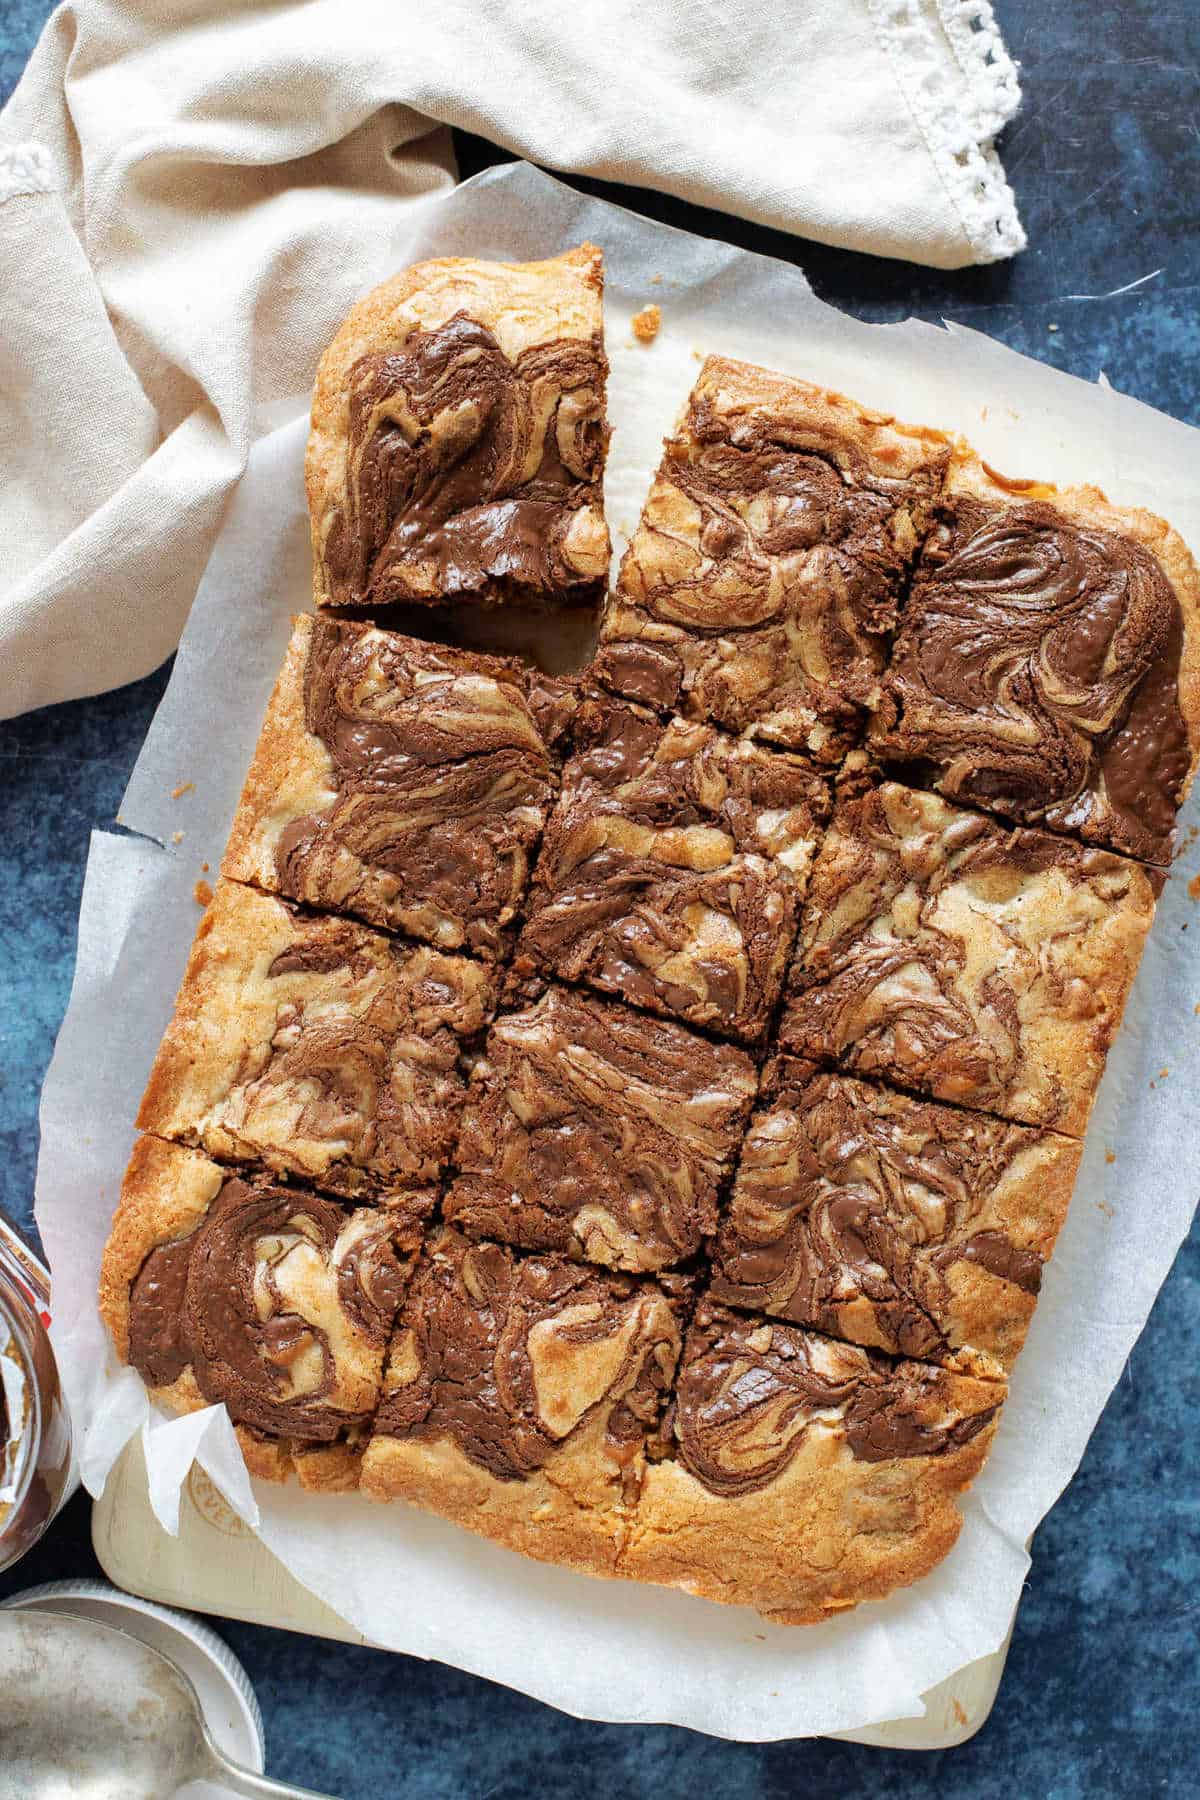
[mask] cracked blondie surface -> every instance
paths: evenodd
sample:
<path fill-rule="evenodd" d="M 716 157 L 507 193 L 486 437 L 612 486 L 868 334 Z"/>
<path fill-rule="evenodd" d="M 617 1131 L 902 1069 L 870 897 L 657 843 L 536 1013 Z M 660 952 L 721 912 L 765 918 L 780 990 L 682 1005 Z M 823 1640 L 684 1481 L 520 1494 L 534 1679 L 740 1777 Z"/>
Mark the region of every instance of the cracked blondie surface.
<path fill-rule="evenodd" d="M 1068 1204 L 1090 1109 L 1133 981 L 1196 756 L 1197 574 L 1171 528 L 1095 493 L 1002 478 L 944 433 L 901 424 L 807 382 L 710 357 L 668 444 L 586 668 L 566 677 L 440 642 L 467 605 L 598 603 L 608 551 L 598 488 L 605 438 L 598 253 L 587 247 L 547 265 L 420 264 L 356 308 L 321 365 L 309 465 L 318 611 L 297 621 L 209 906 L 153 1073 L 104 1264 L 100 1302 L 118 1351 L 168 1408 L 227 1405 L 254 1473 L 412 1502 L 522 1553 L 588 1572 L 662 1583 L 806 1624 L 913 1583 L 947 1554 L 962 1524 L 958 1501 L 984 1462 Z M 421 603 L 430 640 L 390 628 L 399 599 Z"/>

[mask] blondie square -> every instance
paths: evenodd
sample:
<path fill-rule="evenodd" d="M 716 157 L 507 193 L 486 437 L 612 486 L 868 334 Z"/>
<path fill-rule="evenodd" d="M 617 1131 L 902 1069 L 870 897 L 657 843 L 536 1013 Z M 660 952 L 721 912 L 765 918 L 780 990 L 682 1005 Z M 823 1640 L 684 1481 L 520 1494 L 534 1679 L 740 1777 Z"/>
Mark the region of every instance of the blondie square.
<path fill-rule="evenodd" d="M 492 982 L 487 968 L 465 957 L 444 955 L 428 946 L 404 946 L 349 920 L 301 914 L 284 901 L 222 880 L 198 929 L 172 1021 L 163 1038 L 138 1115 L 139 1128 L 195 1146 L 221 1161 L 256 1162 L 339 1194 L 426 1183 L 438 1174 L 453 1147 L 465 1090 L 458 1062 L 463 1044 L 481 1034 L 492 1011 Z"/>
<path fill-rule="evenodd" d="M 305 1486 L 337 1489 L 356 1485 L 362 1446 L 378 1401 L 385 1350 L 413 1262 L 413 1219 L 431 1208 L 434 1196 L 413 1196 L 407 1207 L 350 1209 L 326 1197 L 252 1173 L 224 1169 L 197 1152 L 145 1136 L 135 1144 L 102 1266 L 99 1307 L 122 1359 L 138 1370 L 155 1400 L 177 1414 L 224 1401 L 252 1473 L 281 1480 L 294 1471 Z"/>
<path fill-rule="evenodd" d="M 750 1043 L 762 1038 L 781 989 L 808 870 L 831 805 L 828 782 L 805 758 L 729 737 L 707 724 L 676 719 L 663 723 L 642 708 L 596 699 L 581 703 L 574 726 L 579 752 L 564 768 L 561 797 L 546 829 L 515 963 L 518 974 L 540 972 L 609 992 L 631 1003 Z"/>
<path fill-rule="evenodd" d="M 1024 1341 L 1036 1305 L 1043 1269 L 1065 1217 L 1083 1146 L 1076 1139 L 958 1110 L 832 1073 L 785 1055 L 767 1070 L 765 1099 L 747 1134 L 714 1257 L 713 1299 L 811 1327 L 834 1337 L 910 1357 L 1010 1368 Z"/>
<path fill-rule="evenodd" d="M 962 1526 L 956 1500 L 983 1466 L 1006 1390 L 1003 1383 L 882 1355 L 776 1322 L 746 1317 L 702 1299 L 687 1334 L 675 1394 L 656 1459 L 649 1463 L 618 1567 L 621 1575 L 676 1586 L 710 1599 L 752 1606 L 779 1624 L 810 1624 L 914 1582 L 948 1554 Z"/>
<path fill-rule="evenodd" d="M 329 911 L 348 913 L 449 949 L 467 948 L 488 958 L 500 954 L 525 888 L 534 851 L 549 807 L 554 771 L 529 701 L 549 721 L 560 698 L 543 678 L 536 684 L 517 662 L 419 641 L 354 622 L 300 615 L 262 729 L 223 860 L 224 875 Z"/>
<path fill-rule="evenodd" d="M 473 1070 L 455 1161 L 458 1173 L 445 1198 L 444 1216 L 472 1236 L 494 1238 L 532 1249 L 564 1251 L 610 1267 L 636 1271 L 659 1269 L 693 1256 L 716 1228 L 718 1183 L 731 1165 L 758 1082 L 750 1057 L 732 1046 L 714 1044 L 673 1023 L 553 987 L 533 1007 L 499 1018 L 489 1032 L 486 1055 Z"/>
<path fill-rule="evenodd" d="M 1082 1136 L 1111 1041 L 1117 1029 L 1153 915 L 1161 877 L 1117 856 L 1039 831 L 1007 828 L 989 818 L 952 806 L 939 796 L 889 783 L 840 801 L 815 866 L 779 1038 L 786 1050 L 1020 1122 Z"/>
<path fill-rule="evenodd" d="M 1150 862 L 1170 861 L 1176 812 L 1190 785 L 1200 750 L 1200 574 L 1179 535 L 1151 512 L 1113 508 L 1095 487 L 1066 488 L 1001 478 L 965 446 L 958 447 L 951 467 L 937 528 L 926 542 L 871 731 L 874 752 L 918 784 L 1026 823 L 1038 823 Z"/>
<path fill-rule="evenodd" d="M 510 265 L 450 257 L 415 265 L 373 290 L 353 309 L 323 355 L 316 379 L 306 471 L 318 603 L 338 606 L 457 601 L 546 603 L 599 599 L 607 575 L 610 545 L 601 502 L 607 436 L 602 318 L 603 260 L 598 249 L 586 244 L 546 262 Z"/>
<path fill-rule="evenodd" d="M 674 1276 L 658 1282 L 609 1273 L 553 1255 L 520 1256 L 508 1247 L 472 1242 L 446 1229 L 425 1252 L 399 1320 L 384 1379 L 384 1396 L 363 1464 L 362 1491 L 378 1500 L 404 1499 L 528 1555 L 598 1574 L 613 1575 L 678 1358 L 686 1284 Z"/>
<path fill-rule="evenodd" d="M 864 410 L 842 395 L 722 357 L 707 359 L 657 475 L 604 616 L 596 673 L 613 690 L 667 712 L 708 719 L 836 763 L 861 735 L 864 709 L 876 699 L 888 635 L 895 625 L 901 588 L 932 514 L 951 446 L 947 437 Z"/>

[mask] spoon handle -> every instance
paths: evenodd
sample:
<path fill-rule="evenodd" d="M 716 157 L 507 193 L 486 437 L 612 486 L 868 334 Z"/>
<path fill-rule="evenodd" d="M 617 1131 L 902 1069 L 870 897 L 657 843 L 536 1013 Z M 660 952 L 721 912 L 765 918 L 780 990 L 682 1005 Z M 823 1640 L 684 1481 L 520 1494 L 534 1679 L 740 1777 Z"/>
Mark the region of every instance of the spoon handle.
<path fill-rule="evenodd" d="M 277 1781 L 254 1772 L 230 1760 L 209 1741 L 207 1745 L 210 1755 L 210 1767 L 202 1772 L 206 1778 L 217 1780 L 232 1794 L 250 1797 L 250 1800 L 306 1800 L 336 1800 L 335 1796 Z"/>

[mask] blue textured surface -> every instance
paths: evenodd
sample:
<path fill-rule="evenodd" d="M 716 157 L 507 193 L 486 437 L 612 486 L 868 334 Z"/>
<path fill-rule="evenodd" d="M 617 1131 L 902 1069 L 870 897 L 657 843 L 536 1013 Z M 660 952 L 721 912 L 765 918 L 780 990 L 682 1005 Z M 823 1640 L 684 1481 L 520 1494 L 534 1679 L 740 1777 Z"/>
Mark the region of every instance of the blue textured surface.
<path fill-rule="evenodd" d="M 708 1790 L 730 1800 L 879 1796 L 1082 1800 L 1200 1792 L 1196 1642 L 1200 1611 L 1200 1509 L 1194 1480 L 1200 1441 L 1199 1234 L 1192 1233 L 1069 1491 L 1040 1529 L 1004 1683 L 992 1718 L 976 1740 L 959 1750 L 921 1758 L 826 1743 L 731 1746 L 673 1729 L 584 1725 L 477 1679 L 437 1666 L 241 1625 L 220 1626 L 253 1680 L 265 1715 L 271 1772 L 345 1796 L 517 1800 L 546 1787 L 595 1800 L 620 1792 L 672 1800 Z M 1010 48 L 1022 61 L 1026 103 L 1003 148 L 1032 245 L 1014 264 L 948 276 L 821 249 L 651 195 L 634 197 L 651 214 L 800 262 L 823 296 L 868 319 L 958 317 L 1023 351 L 1090 378 L 1103 369 L 1117 387 L 1199 423 L 1200 131 L 1196 118 L 1200 7 L 1191 0 L 995 0 Z M 166 677 L 163 671 L 123 691 L 0 726 L 0 923 L 5 975 L 0 987 L 0 1204 L 19 1221 L 30 1219 L 38 1090 L 70 988 L 77 908 L 91 827 L 108 826 Z M 77 1499 L 40 1548 L 0 1581 L 0 1595 L 37 1581 L 95 1572 L 85 1502 Z M 0 10 L 0 95 L 14 84 L 48 8 L 38 0 L 5 0 Z M 477 140 L 461 139 L 464 173 L 498 155 Z M 1104 294 L 1158 271 L 1134 293 L 1103 299 L 1066 298 Z"/>

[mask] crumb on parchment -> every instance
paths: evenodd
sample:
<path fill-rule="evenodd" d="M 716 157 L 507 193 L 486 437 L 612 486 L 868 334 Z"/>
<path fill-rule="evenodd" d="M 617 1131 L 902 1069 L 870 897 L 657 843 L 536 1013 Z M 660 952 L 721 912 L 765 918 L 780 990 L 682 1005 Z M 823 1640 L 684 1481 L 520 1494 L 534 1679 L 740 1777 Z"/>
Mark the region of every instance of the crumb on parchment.
<path fill-rule="evenodd" d="M 1116 1153 L 1110 1149 L 1105 1151 L 1105 1160 L 1106 1164 L 1113 1164 L 1116 1160 Z"/>
<path fill-rule="evenodd" d="M 1189 881 L 1187 890 L 1190 898 L 1194 901 L 1200 901 L 1200 874 L 1198 874 Z"/>
<path fill-rule="evenodd" d="M 206 909 L 213 899 L 213 890 L 210 884 L 202 879 L 198 879 L 194 887 L 194 897 L 197 904 Z"/>
<path fill-rule="evenodd" d="M 181 830 L 177 830 L 171 834 L 171 842 L 177 845 L 183 842 L 185 833 Z"/>
<path fill-rule="evenodd" d="M 635 314 L 632 320 L 632 328 L 634 335 L 640 342 L 647 343 L 653 340 L 658 334 L 661 324 L 661 309 L 656 303 L 651 303 Z"/>
<path fill-rule="evenodd" d="M 171 792 L 171 799 L 178 799 L 187 793 L 195 790 L 195 785 L 194 781 L 187 781 L 175 787 Z"/>

